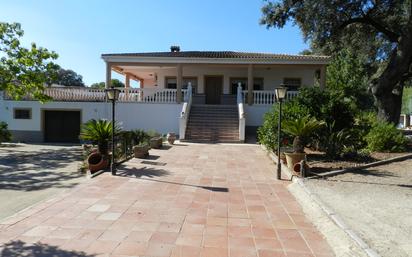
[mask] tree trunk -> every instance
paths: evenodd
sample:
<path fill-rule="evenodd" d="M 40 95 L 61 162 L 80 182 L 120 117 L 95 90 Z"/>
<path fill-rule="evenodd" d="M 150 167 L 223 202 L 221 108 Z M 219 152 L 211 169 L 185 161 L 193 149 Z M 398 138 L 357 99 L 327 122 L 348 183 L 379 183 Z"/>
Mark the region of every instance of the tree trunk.
<path fill-rule="evenodd" d="M 399 123 L 400 116 L 401 112 L 402 98 L 403 88 L 401 87 L 397 90 L 393 90 L 396 92 L 386 92 L 388 93 L 378 95 L 374 94 L 375 99 L 377 108 L 378 108 L 378 116 L 379 120 L 380 120 L 392 123 L 396 125 Z"/>
<path fill-rule="evenodd" d="M 392 51 L 391 55 L 388 60 L 387 66 L 377 79 L 373 80 L 371 87 L 376 103 L 378 110 L 378 119 L 385 121 L 390 122 L 396 125 L 399 123 L 402 101 L 403 83 L 410 75 L 410 67 L 412 63 L 412 16 L 408 23 L 407 29 L 406 29 L 404 34 L 399 38 L 398 44 Z"/>
<path fill-rule="evenodd" d="M 296 153 L 304 153 L 304 149 L 305 145 L 303 138 L 299 137 L 300 136 L 295 136 L 293 142 L 293 152 Z"/>

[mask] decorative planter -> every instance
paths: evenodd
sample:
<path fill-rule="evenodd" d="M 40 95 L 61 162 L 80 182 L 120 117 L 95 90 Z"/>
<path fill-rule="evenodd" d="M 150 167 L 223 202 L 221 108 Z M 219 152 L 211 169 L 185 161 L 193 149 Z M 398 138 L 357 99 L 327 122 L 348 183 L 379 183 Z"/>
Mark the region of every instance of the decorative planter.
<path fill-rule="evenodd" d="M 173 145 L 176 139 L 176 134 L 172 132 L 169 132 L 167 135 L 167 139 L 169 143 L 169 144 Z"/>
<path fill-rule="evenodd" d="M 281 152 L 280 157 L 281 161 L 283 164 L 287 164 L 287 160 L 284 152 Z"/>
<path fill-rule="evenodd" d="M 155 138 L 151 138 L 150 141 L 150 147 L 154 149 L 160 149 L 162 146 L 162 137 L 153 137 Z"/>
<path fill-rule="evenodd" d="M 287 167 L 291 170 L 293 170 L 295 164 L 298 163 L 305 158 L 306 154 L 304 153 L 284 153 L 286 157 Z"/>
<path fill-rule="evenodd" d="M 147 158 L 149 154 L 149 146 L 147 145 L 138 145 L 133 147 L 134 157 L 137 158 Z"/>
<path fill-rule="evenodd" d="M 106 168 L 108 167 L 108 161 L 101 153 L 95 152 L 89 155 L 87 160 L 89 169 L 91 173 L 93 173 Z"/>

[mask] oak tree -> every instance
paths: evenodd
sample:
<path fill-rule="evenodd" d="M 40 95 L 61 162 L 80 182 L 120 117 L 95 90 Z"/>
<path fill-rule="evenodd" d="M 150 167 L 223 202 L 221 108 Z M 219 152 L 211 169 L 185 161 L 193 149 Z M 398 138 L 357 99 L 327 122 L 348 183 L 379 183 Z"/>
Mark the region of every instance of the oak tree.
<path fill-rule="evenodd" d="M 379 118 L 397 124 L 399 120 L 403 89 L 404 85 L 412 78 L 412 0 L 337 0 L 333 1 L 325 0 L 285 0 L 277 1 L 267 0 L 262 8 L 263 16 L 260 22 L 268 27 L 283 28 L 288 21 L 292 21 L 299 26 L 305 40 L 311 43 L 312 48 L 326 54 L 333 54 L 345 48 L 357 55 L 363 60 L 366 68 L 371 68 L 374 72 L 370 80 L 370 89 L 375 99 Z"/>

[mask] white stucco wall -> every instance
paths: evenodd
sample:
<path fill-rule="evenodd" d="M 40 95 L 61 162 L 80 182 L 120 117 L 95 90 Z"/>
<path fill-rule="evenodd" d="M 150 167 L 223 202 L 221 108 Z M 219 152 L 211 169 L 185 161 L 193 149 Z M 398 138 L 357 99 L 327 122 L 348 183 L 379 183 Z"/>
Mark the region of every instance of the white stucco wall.
<path fill-rule="evenodd" d="M 264 114 L 270 111 L 272 107 L 271 105 L 249 105 L 245 104 L 244 106 L 246 121 L 246 126 L 261 126 L 263 122 Z"/>
<path fill-rule="evenodd" d="M 119 103 L 116 107 L 116 119 L 122 122 L 122 126 L 124 130 L 139 129 L 149 130 L 153 129 L 163 134 L 170 132 L 175 132 L 177 135 L 179 131 L 179 118 L 183 104 L 166 104 L 144 103 Z"/>
<path fill-rule="evenodd" d="M 43 131 L 43 110 L 76 110 L 81 112 L 81 121 L 84 123 L 91 119 L 111 119 L 111 104 L 102 102 L 51 102 L 44 104 L 34 101 L 8 101 L 0 100 L 0 121 L 4 121 L 8 123 L 10 131 Z M 123 129 L 127 130 L 134 129 L 144 129 L 146 130 L 153 129 L 161 133 L 173 132 L 178 133 L 179 115 L 183 104 L 162 104 L 140 103 L 116 103 L 116 118 L 122 125 Z M 12 111 L 16 108 L 30 108 L 32 113 L 31 119 L 14 119 Z"/>

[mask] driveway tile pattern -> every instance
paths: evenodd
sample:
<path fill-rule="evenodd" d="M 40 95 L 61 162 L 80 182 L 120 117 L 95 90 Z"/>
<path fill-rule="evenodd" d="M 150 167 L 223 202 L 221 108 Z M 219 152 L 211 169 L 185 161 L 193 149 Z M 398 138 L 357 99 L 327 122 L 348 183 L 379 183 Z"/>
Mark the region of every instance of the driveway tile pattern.
<path fill-rule="evenodd" d="M 19 256 L 12 253 L 30 256 L 40 256 L 52 253 L 58 256 L 141 256 L 160 257 L 164 256 L 181 257 L 212 257 L 314 256 L 319 257 L 334 256 L 328 245 L 319 233 L 305 217 L 299 205 L 286 188 L 288 182 L 275 180 L 275 167 L 258 145 L 230 145 L 180 144 L 160 150 L 151 150 L 149 160 L 132 159 L 119 168 L 117 177 L 104 174 L 54 198 L 36 205 L 0 223 L 0 256 Z"/>

